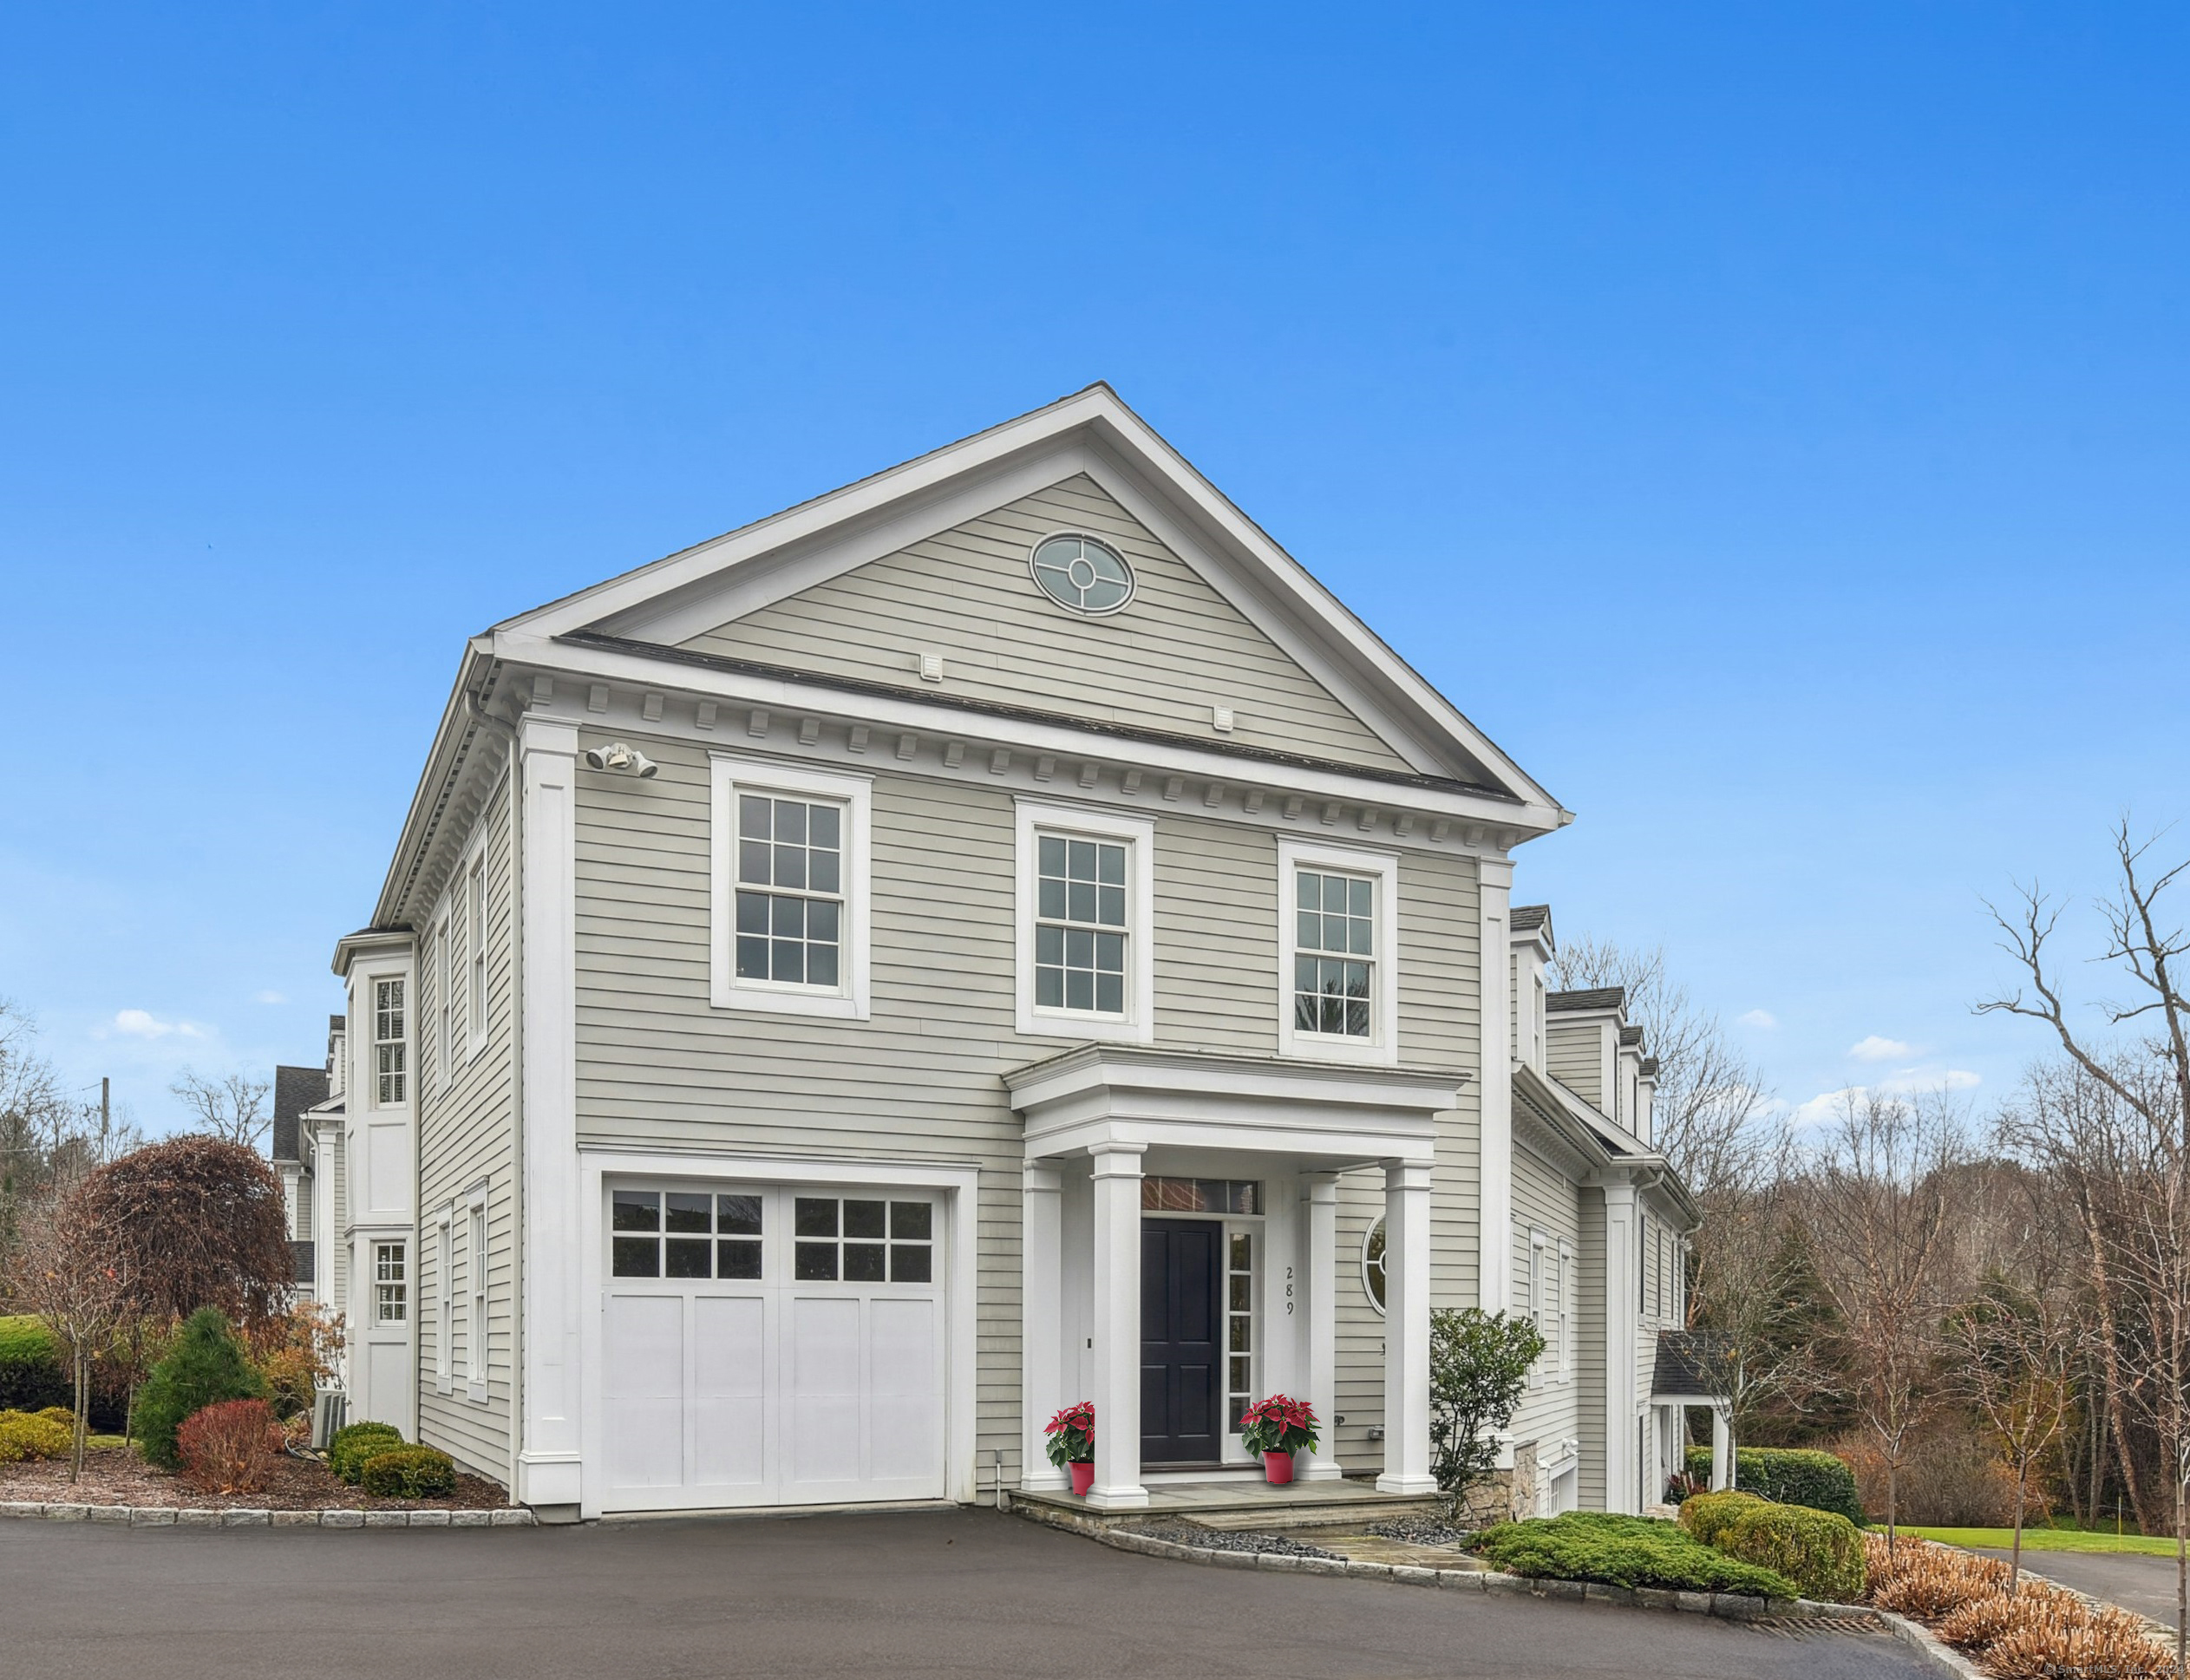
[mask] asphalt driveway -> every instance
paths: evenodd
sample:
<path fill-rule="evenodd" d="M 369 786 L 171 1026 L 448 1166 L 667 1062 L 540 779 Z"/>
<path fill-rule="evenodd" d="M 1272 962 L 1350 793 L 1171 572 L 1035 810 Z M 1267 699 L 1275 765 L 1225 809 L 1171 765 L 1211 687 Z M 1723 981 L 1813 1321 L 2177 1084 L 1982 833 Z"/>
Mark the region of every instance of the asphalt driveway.
<path fill-rule="evenodd" d="M 993 1512 L 959 1510 L 782 1519 L 659 1521 L 548 1530 L 136 1530 L 0 1519 L 0 1639 L 7 1671 L 52 1680 L 157 1673 L 166 1680 L 333 1680 L 418 1672 L 547 1680 L 652 1680 L 654 1677 L 953 1675 L 1090 1677 L 1593 1676 L 1838 1680 L 1925 1675 L 1915 1655 L 1884 1635 L 1789 1635 L 1670 1612 L 1482 1596 L 1328 1578 L 1214 1570 L 1138 1557 Z"/>
<path fill-rule="evenodd" d="M 2172 1628 L 2177 1621 L 2177 1566 L 2174 1558 L 2144 1554 L 2040 1551 L 2026 1549 L 2022 1556 L 2024 1567 L 2075 1590 L 2134 1611 Z M 1983 1554 L 2007 1560 L 2010 1554 L 2005 1550 L 1986 1550 Z"/>

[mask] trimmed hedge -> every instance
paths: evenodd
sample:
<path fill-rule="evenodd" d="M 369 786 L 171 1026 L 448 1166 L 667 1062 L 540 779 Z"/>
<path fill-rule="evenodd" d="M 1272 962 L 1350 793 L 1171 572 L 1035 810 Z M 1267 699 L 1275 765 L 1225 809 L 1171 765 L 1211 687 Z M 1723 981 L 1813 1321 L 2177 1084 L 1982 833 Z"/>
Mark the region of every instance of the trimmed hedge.
<path fill-rule="evenodd" d="M 364 1493 L 376 1496 L 415 1499 L 442 1496 L 455 1491 L 455 1468 L 449 1455 L 430 1447 L 413 1446 L 382 1452 L 364 1460 L 359 1479 Z"/>
<path fill-rule="evenodd" d="M 1736 1449 L 1736 1479 L 1737 1488 L 1774 1502 L 1835 1513 L 1859 1526 L 1866 1522 L 1853 1469 L 1836 1455 L 1824 1451 L 1745 1448 Z M 1690 1447 L 1686 1461 L 1690 1474 L 1709 1478 L 1711 1454 L 1707 1447 Z"/>
<path fill-rule="evenodd" d="M 345 1427 L 330 1436 L 326 1455 L 330 1469 L 339 1481 L 356 1484 L 364 1462 L 370 1457 L 404 1446 L 401 1431 L 383 1422 L 366 1422 Z"/>
<path fill-rule="evenodd" d="M 1736 1513 L 1714 1544 L 1729 1556 L 1780 1574 L 1794 1582 L 1805 1597 L 1830 1603 L 1852 1604 L 1860 1600 L 1867 1585 L 1862 1532 L 1841 1515 L 1801 1506 L 1760 1503 Z"/>
<path fill-rule="evenodd" d="M 57 1344 L 42 1323 L 33 1315 L 0 1316 L 0 1409 L 34 1412 L 48 1407 L 70 1405 L 74 1388 Z"/>
<path fill-rule="evenodd" d="M 1721 1535 L 1746 1511 L 1769 1503 L 1755 1494 L 1740 1489 L 1692 1494 L 1678 1507 L 1678 1524 L 1703 1545 L 1716 1546 Z"/>
<path fill-rule="evenodd" d="M 1794 1583 L 1774 1571 L 1734 1559 L 1701 1543 L 1673 1523 L 1599 1513 L 1570 1513 L 1561 1516 L 1498 1525 L 1479 1534 L 1473 1550 L 1500 1570 L 1528 1577 L 1599 1582 L 1619 1586 L 1728 1592 L 1781 1598 L 1798 1597 Z"/>

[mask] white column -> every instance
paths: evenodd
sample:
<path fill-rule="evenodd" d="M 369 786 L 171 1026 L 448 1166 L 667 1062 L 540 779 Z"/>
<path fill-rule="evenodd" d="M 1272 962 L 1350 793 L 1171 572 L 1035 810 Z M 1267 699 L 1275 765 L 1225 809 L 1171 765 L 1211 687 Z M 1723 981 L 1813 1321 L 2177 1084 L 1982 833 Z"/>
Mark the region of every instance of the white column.
<path fill-rule="evenodd" d="M 1428 1224 L 1432 1173 L 1428 1163 L 1386 1162 L 1386 1297 L 1384 1396 L 1385 1467 L 1376 1485 L 1383 1492 L 1413 1494 L 1435 1492 L 1436 1484 L 1430 1472 L 1428 1392 L 1430 1249 Z"/>
<path fill-rule="evenodd" d="M 1021 1487 L 1034 1489 L 1052 1489 L 1067 1486 L 1067 1474 L 1048 1461 L 1044 1426 L 1065 1403 L 1062 1391 L 1062 1301 L 1061 1173 L 1055 1166 L 1029 1164 L 1023 1169 L 1023 1218 L 1022 1345 L 1024 1428 Z"/>
<path fill-rule="evenodd" d="M 1733 1440 L 1729 1411 L 1724 1406 L 1714 1405 L 1712 1409 L 1712 1465 L 1710 1486 L 1712 1491 L 1722 1491 L 1734 1487 L 1736 1465 Z"/>
<path fill-rule="evenodd" d="M 1312 1173 L 1302 1177 L 1298 1304 L 1305 1320 L 1303 1328 L 1304 1398 L 1310 1402 L 1320 1424 L 1321 1445 L 1297 1473 L 1300 1480 L 1333 1480 L 1342 1478 L 1343 1469 L 1336 1455 L 1337 1424 L 1336 1318 L 1338 1278 L 1336 1239 L 1338 1180 L 1336 1173 Z"/>
<path fill-rule="evenodd" d="M 1097 1509 L 1140 1508 L 1148 1505 L 1147 1491 L 1140 1484 L 1141 1413 L 1141 1159 L 1144 1144 L 1108 1144 L 1091 1150 L 1094 1212 L 1093 1333 L 1096 1435 L 1094 1481 L 1088 1503 Z"/>
<path fill-rule="evenodd" d="M 1511 1063 L 1513 1059 L 1510 901 L 1513 866 L 1510 857 L 1486 857 L 1478 861 L 1481 972 L 1481 1072 L 1477 1083 L 1480 1134 L 1478 1305 L 1487 1313 L 1512 1308 L 1512 1172 Z"/>
<path fill-rule="evenodd" d="M 579 733 L 571 722 L 529 715 L 521 728 L 523 807 L 521 871 L 523 1263 L 522 1415 L 517 1498 L 535 1507 L 578 1507 L 582 1496 L 579 1378 L 579 1259 L 582 1239 L 575 1106 L 575 776 Z"/>
<path fill-rule="evenodd" d="M 1604 1187 L 1605 1211 L 1605 1325 L 1604 1430 L 1606 1454 L 1605 1474 L 1607 1511 L 1636 1515 L 1639 1478 L 1636 1394 L 1638 1334 L 1639 1312 L 1636 1192 L 1631 1182 L 1609 1182 Z"/>

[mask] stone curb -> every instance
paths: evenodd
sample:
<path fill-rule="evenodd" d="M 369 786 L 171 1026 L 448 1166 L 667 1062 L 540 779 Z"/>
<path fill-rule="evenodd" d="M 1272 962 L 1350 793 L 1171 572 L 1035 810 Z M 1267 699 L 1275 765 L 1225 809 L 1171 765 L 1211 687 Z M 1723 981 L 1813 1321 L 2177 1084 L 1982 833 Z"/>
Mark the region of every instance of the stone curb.
<path fill-rule="evenodd" d="M 1912 1648 L 1935 1670 L 1955 1680 L 1990 1680 L 1990 1677 L 1971 1659 L 1943 1642 L 1920 1624 L 1898 1612 L 1873 1610 L 1870 1613 L 1900 1641 Z"/>
<path fill-rule="evenodd" d="M 1743 1621 L 1830 1618 L 1887 1624 L 1899 1620 L 1867 1606 L 1835 1605 L 1808 1600 L 1763 1599 L 1747 1595 L 1620 1587 L 1599 1584 L 1527 1578 L 1487 1570 L 1450 1570 L 1345 1559 L 1234 1552 L 1198 1547 L 1132 1533 L 1042 1506 L 1014 1503 L 1013 1513 L 1122 1551 L 1207 1566 L 1337 1576 L 1491 1594 L 1613 1604 Z M 1958 1667 L 1949 1670 L 1961 1680 L 1984 1680 L 1961 1658 L 1911 1623 L 1908 1632 L 1893 1630 L 1910 1643 L 1930 1644 Z"/>
<path fill-rule="evenodd" d="M 132 1527 L 417 1528 L 530 1527 L 538 1526 L 533 1511 L 523 1507 L 477 1510 L 365 1511 L 362 1510 L 278 1511 L 252 1508 L 140 1507 L 25 1501 L 0 1501 L 0 1517 L 127 1526 Z"/>

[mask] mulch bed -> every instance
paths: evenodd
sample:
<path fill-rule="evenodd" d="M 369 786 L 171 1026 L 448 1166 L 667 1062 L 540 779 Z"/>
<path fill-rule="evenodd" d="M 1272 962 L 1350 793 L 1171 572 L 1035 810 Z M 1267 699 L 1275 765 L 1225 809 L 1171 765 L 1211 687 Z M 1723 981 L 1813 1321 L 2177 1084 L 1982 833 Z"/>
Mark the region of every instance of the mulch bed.
<path fill-rule="evenodd" d="M 493 1482 L 460 1473 L 454 1494 L 442 1498 L 412 1500 L 376 1497 L 337 1480 L 321 1461 L 283 1456 L 265 1491 L 219 1495 L 201 1492 L 179 1475 L 147 1465 L 133 1449 L 108 1448 L 88 1450 L 82 1479 L 71 1484 L 67 1461 L 27 1461 L 0 1466 L 0 1501 L 14 1500 L 201 1509 L 327 1510 L 420 1510 L 504 1508 L 510 1503 L 506 1491 Z"/>

